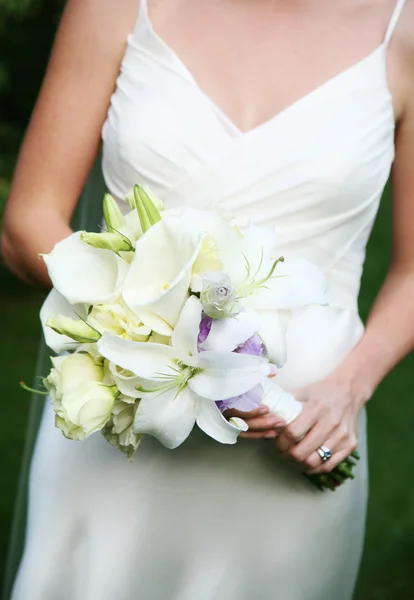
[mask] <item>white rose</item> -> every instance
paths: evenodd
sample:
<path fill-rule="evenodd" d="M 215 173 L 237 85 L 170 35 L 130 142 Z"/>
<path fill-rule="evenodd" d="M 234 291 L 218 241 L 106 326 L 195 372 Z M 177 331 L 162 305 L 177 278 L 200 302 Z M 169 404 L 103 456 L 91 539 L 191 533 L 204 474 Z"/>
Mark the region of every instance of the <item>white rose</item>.
<path fill-rule="evenodd" d="M 135 341 L 146 342 L 151 333 L 151 329 L 143 325 L 133 312 L 121 301 L 116 304 L 93 306 L 91 311 L 87 318 L 87 323 L 100 333 L 109 332 L 122 337 Z"/>
<path fill-rule="evenodd" d="M 53 408 L 56 414 L 56 425 L 67 438 L 81 441 L 93 433 L 102 429 L 111 417 L 112 409 L 118 390 L 116 386 L 105 385 L 107 374 L 104 369 L 102 360 L 94 360 L 89 354 L 80 353 L 52 359 L 53 367 L 50 374 L 44 381 L 46 387 L 50 392 Z"/>
<path fill-rule="evenodd" d="M 130 461 L 137 450 L 143 436 L 139 434 L 135 434 L 133 430 L 133 425 L 138 404 L 134 398 L 124 396 L 120 396 L 116 401 L 112 410 L 112 418 L 103 431 L 105 438 L 114 446 L 128 455 Z"/>

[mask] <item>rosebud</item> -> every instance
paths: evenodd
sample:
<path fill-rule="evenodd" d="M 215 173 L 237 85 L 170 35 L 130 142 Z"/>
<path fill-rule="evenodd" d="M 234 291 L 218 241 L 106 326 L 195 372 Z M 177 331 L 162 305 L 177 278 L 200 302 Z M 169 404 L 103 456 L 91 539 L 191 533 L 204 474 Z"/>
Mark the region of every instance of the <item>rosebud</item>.
<path fill-rule="evenodd" d="M 211 272 L 203 276 L 202 285 L 202 289 L 200 297 L 204 313 L 214 319 L 221 319 L 233 317 L 240 313 L 241 308 L 237 302 L 236 295 L 236 291 L 232 284 L 228 274 L 221 272 Z"/>
<path fill-rule="evenodd" d="M 82 319 L 76 320 L 63 316 L 59 316 L 48 319 L 45 325 L 55 331 L 56 333 L 67 336 L 79 343 L 92 343 L 98 341 L 102 335 L 99 332 Z"/>

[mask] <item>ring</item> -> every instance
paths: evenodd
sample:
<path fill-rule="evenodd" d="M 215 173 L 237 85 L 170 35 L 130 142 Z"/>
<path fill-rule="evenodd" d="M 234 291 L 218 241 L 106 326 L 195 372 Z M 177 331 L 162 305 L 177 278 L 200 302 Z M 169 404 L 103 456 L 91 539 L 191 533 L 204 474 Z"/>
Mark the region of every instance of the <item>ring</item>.
<path fill-rule="evenodd" d="M 322 461 L 325 462 L 332 456 L 332 453 L 330 449 L 323 445 L 316 450 Z"/>

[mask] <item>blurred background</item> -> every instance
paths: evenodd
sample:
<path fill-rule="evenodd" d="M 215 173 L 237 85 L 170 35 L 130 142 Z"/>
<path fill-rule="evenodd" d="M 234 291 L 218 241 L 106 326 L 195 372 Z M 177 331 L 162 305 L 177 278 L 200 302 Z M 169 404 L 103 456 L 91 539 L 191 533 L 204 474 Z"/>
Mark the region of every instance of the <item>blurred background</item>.
<path fill-rule="evenodd" d="M 395 369 L 377 391 L 369 406 L 369 428 L 371 485 L 365 552 L 355 600 L 406 600 L 414 597 L 414 482 L 411 476 L 413 450 L 414 408 L 412 388 L 414 360 L 411 356 Z M 9 535 L 31 397 L 20 389 L 18 383 L 22 379 L 29 383 L 33 380 L 40 335 L 38 313 L 44 294 L 42 290 L 28 287 L 12 276 L 0 262 L 0 355 L 1 377 L 0 428 L 1 491 L 0 496 L 0 588 Z M 0 0 L 0 220 L 6 199 L 18 149 L 42 80 L 54 34 L 64 0 Z M 368 249 L 366 267 L 360 299 L 361 312 L 364 320 L 386 273 L 390 254 L 391 211 L 389 190 L 387 189 Z"/>

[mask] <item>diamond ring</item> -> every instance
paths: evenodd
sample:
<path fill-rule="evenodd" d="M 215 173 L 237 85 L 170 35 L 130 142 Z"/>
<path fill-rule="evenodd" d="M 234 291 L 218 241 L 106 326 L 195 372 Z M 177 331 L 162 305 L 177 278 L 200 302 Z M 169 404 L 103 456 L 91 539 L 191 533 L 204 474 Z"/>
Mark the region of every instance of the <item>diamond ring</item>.
<path fill-rule="evenodd" d="M 323 445 L 316 450 L 322 461 L 325 462 L 332 456 L 332 453 L 330 449 Z"/>

